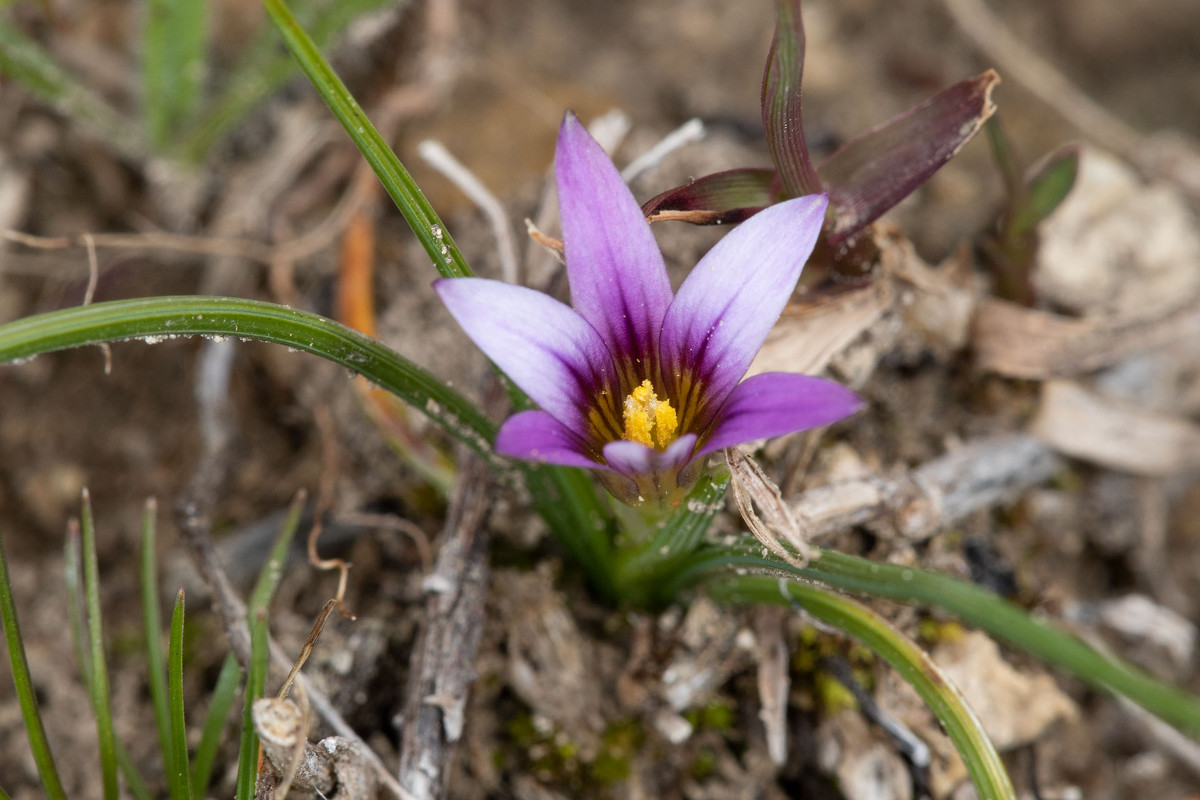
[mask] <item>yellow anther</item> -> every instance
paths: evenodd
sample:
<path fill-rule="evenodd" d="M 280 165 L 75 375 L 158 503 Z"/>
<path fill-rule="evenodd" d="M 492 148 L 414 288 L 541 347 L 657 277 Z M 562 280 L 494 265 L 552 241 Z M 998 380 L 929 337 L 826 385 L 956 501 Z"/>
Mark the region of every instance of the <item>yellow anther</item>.
<path fill-rule="evenodd" d="M 624 438 L 651 447 L 664 448 L 673 441 L 678 422 L 676 412 L 668 400 L 658 400 L 651 381 L 645 380 L 625 398 L 623 411 L 624 423 Z"/>

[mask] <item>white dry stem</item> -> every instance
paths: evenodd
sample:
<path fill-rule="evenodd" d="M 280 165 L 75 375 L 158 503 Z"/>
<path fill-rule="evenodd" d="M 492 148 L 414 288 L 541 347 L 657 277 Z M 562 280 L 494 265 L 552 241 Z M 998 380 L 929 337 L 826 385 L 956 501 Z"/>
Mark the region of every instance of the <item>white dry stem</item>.
<path fill-rule="evenodd" d="M 621 172 L 621 178 L 628 184 L 648 170 L 658 165 L 666 156 L 687 144 L 702 140 L 707 133 L 701 119 L 692 118 L 666 136 L 656 144 L 628 164 Z"/>
<path fill-rule="evenodd" d="M 518 271 L 516 251 L 511 228 L 503 207 L 493 193 L 438 140 L 428 139 L 418 143 L 418 154 L 431 166 L 449 180 L 481 210 L 487 218 L 496 241 L 503 281 L 514 284 L 518 282 Z"/>

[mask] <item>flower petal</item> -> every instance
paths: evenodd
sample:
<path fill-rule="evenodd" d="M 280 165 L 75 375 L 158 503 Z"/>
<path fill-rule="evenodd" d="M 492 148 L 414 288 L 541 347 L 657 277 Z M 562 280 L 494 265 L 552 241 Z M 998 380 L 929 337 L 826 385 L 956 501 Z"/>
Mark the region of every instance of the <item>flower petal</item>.
<path fill-rule="evenodd" d="M 734 445 L 828 425 L 851 415 L 863 407 L 863 401 L 854 392 L 839 384 L 812 376 L 788 373 L 763 373 L 749 378 L 734 388 L 719 416 L 715 427 L 697 452 L 697 457 Z"/>
<path fill-rule="evenodd" d="M 465 332 L 504 373 L 546 412 L 581 437 L 586 435 L 585 409 L 600 390 L 614 384 L 612 359 L 596 331 L 569 307 L 540 292 L 498 281 L 475 278 L 454 278 L 435 281 L 434 289 Z"/>
<path fill-rule="evenodd" d="M 588 447 L 574 432 L 564 426 L 548 413 L 538 410 L 520 412 L 506 420 L 499 431 L 495 443 L 496 452 L 505 456 L 532 461 L 584 468 L 596 468 L 600 466 L 596 458 L 587 455 Z"/>
<path fill-rule="evenodd" d="M 675 397 L 683 398 L 687 386 L 694 385 L 703 393 L 703 418 L 712 415 L 741 379 L 787 302 L 820 232 L 828 200 L 824 195 L 811 195 L 767 207 L 724 237 L 699 262 L 681 286 L 664 319 L 660 342 L 664 379 L 674 383 Z M 701 418 L 691 429 L 701 428 L 710 420 Z"/>
<path fill-rule="evenodd" d="M 568 111 L 560 130 L 556 154 L 556 176 L 567 271 L 573 308 L 594 327 L 615 357 L 649 358 L 657 344 L 657 334 L 671 298 L 671 288 L 662 255 L 639 206 L 607 155 L 573 114 Z"/>
<path fill-rule="evenodd" d="M 616 440 L 605 445 L 603 449 L 604 458 L 611 469 L 636 480 L 640 476 L 645 476 L 669 472 L 681 466 L 691 459 L 697 438 L 695 434 L 686 434 L 672 443 L 662 452 L 637 442 L 626 440 Z"/>

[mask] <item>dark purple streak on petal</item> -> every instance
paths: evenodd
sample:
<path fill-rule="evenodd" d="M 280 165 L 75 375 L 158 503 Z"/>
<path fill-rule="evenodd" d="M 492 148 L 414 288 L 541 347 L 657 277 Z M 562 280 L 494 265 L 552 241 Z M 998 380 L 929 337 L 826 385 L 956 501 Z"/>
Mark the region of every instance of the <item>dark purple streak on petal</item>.
<path fill-rule="evenodd" d="M 697 451 L 698 456 L 746 442 L 774 437 L 827 425 L 849 416 L 863 407 L 863 401 L 852 391 L 839 384 L 812 376 L 787 373 L 764 373 L 749 378 L 735 387 L 724 407 L 720 412 L 714 429 Z"/>
<path fill-rule="evenodd" d="M 685 386 L 698 387 L 704 407 L 698 420 L 689 417 L 695 408 L 676 408 L 682 420 L 687 420 L 688 430 L 702 430 L 744 374 L 788 300 L 821 229 L 827 202 L 823 195 L 811 195 L 768 207 L 725 236 L 703 257 L 684 282 L 667 313 L 661 336 L 662 375 L 674 397 L 682 404 Z"/>
<path fill-rule="evenodd" d="M 616 358 L 649 359 L 655 351 L 658 330 L 671 298 L 671 288 L 662 255 L 639 206 L 609 158 L 573 114 L 567 113 L 560 131 L 556 155 L 556 175 L 567 270 L 573 308 L 594 327 Z"/>

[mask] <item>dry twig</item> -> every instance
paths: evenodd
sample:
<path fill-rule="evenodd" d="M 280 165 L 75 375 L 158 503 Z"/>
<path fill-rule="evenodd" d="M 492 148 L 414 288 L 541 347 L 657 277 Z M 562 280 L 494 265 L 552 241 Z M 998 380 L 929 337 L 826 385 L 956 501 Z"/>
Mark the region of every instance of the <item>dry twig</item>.
<path fill-rule="evenodd" d="M 483 626 L 488 575 L 488 532 L 484 525 L 492 482 L 488 467 L 476 458 L 464 456 L 434 571 L 423 582 L 428 595 L 425 605 L 426 619 L 413 650 L 404 711 L 399 774 L 401 785 L 418 799 L 446 797 L 448 774 L 446 770 L 449 754 L 462 733 L 468 685 L 474 680 L 473 663 Z"/>

